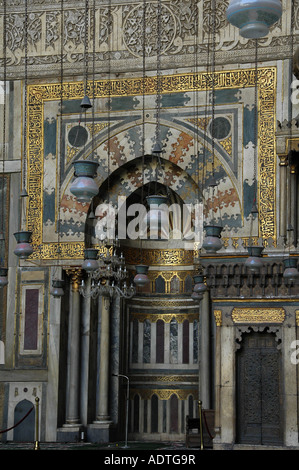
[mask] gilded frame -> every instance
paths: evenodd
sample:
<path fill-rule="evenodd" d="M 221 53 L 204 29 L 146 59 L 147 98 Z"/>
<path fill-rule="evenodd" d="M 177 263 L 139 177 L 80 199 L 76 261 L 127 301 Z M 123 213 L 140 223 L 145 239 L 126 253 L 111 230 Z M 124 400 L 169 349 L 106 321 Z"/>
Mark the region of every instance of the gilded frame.
<path fill-rule="evenodd" d="M 61 84 L 57 83 L 28 85 L 28 91 L 27 168 L 27 190 L 29 195 L 27 209 L 27 230 L 32 231 L 32 240 L 34 252 L 30 259 L 50 260 L 61 259 L 75 260 L 83 258 L 84 242 L 76 242 L 44 243 L 42 222 L 43 218 L 43 152 L 44 148 L 43 135 L 43 107 L 45 101 L 61 99 Z M 258 189 L 259 219 L 259 236 L 264 239 L 269 238 L 276 240 L 276 224 L 275 201 L 276 190 L 275 157 L 276 90 L 277 75 L 276 66 L 258 68 L 258 79 L 259 127 L 258 131 L 259 139 Z M 130 96 L 144 93 L 149 95 L 157 93 L 157 77 L 140 77 L 95 81 L 94 98 Z M 161 93 L 200 91 L 212 88 L 212 73 L 200 72 L 170 75 L 164 75 L 161 79 Z M 255 68 L 239 70 L 224 70 L 215 72 L 214 79 L 215 90 L 255 86 Z M 63 84 L 63 99 L 80 99 L 84 94 L 84 82 L 69 82 Z M 88 85 L 92 95 L 92 81 Z"/>

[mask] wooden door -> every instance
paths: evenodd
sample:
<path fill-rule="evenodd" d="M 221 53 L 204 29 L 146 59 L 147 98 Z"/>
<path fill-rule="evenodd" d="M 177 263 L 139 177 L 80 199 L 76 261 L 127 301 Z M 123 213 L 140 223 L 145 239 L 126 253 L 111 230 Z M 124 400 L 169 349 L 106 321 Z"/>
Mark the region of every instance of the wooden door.
<path fill-rule="evenodd" d="M 281 355 L 278 349 L 274 334 L 265 333 L 252 332 L 248 334 L 243 334 L 243 339 L 241 343 L 241 348 L 237 353 L 237 439 L 239 443 L 262 445 L 282 445 L 282 414 L 281 391 Z"/>

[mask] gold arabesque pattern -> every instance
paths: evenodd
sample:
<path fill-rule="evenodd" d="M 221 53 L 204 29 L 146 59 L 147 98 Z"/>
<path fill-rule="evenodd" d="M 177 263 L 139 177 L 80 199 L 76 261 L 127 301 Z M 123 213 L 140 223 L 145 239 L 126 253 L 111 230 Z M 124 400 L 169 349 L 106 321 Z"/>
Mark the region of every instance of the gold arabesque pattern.
<path fill-rule="evenodd" d="M 140 312 L 136 313 L 131 313 L 131 318 L 132 320 L 136 319 L 140 322 L 145 322 L 143 321 L 148 320 L 152 323 L 154 323 L 160 320 L 164 321 L 165 323 L 169 323 L 173 320 L 177 321 L 178 324 L 182 323 L 186 320 L 190 321 L 191 323 L 199 319 L 199 314 L 198 312 L 194 313 L 186 313 L 182 314 L 172 313 L 160 313 L 156 314 L 152 313 L 143 313 L 145 312 L 139 313 Z"/>
<path fill-rule="evenodd" d="M 43 161 L 44 141 L 43 120 L 44 102 L 61 99 L 61 86 L 58 82 L 50 84 L 33 84 L 28 86 L 28 126 L 27 143 L 28 147 L 27 158 L 27 188 L 29 195 L 27 210 L 27 229 L 32 232 L 32 240 L 34 251 L 31 259 L 83 259 L 84 242 L 48 243 L 43 242 Z M 259 138 L 259 170 L 258 174 L 259 188 L 259 235 L 263 238 L 276 238 L 275 193 L 275 111 L 276 67 L 263 67 L 258 69 L 258 84 L 259 118 L 258 130 Z M 144 78 L 124 78 L 109 80 L 97 80 L 94 85 L 94 98 L 130 96 L 142 95 L 143 91 L 147 95 L 155 95 L 157 91 L 157 77 L 146 77 Z M 184 92 L 211 89 L 213 77 L 211 73 L 202 72 L 198 73 L 167 75 L 161 77 L 161 93 Z M 255 86 L 255 69 L 224 71 L 215 72 L 214 79 L 215 89 L 226 89 L 250 87 Z M 62 94 L 64 100 L 79 99 L 84 96 L 84 82 L 70 82 L 63 84 Z M 87 90 L 88 94 L 93 95 L 93 86 L 91 81 Z"/>
<path fill-rule="evenodd" d="M 153 395 L 157 395 L 160 400 L 169 400 L 172 395 L 176 395 L 179 400 L 186 400 L 190 394 L 194 399 L 198 399 L 198 391 L 194 389 L 130 389 L 130 398 L 133 399 L 136 394 L 140 395 L 141 399 L 146 400 L 150 400 Z"/>
<path fill-rule="evenodd" d="M 285 310 L 282 308 L 275 308 L 272 307 L 268 308 L 234 308 L 232 312 L 232 319 L 234 323 L 271 323 L 280 324 L 284 322 L 285 316 Z"/>

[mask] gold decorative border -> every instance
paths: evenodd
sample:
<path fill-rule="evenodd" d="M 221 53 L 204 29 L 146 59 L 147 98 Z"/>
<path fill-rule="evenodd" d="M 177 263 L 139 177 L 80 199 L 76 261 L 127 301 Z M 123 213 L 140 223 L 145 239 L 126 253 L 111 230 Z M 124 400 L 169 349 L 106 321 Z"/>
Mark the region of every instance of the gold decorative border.
<path fill-rule="evenodd" d="M 182 323 L 186 320 L 193 322 L 199 319 L 199 312 L 191 313 L 178 314 L 172 313 L 164 313 L 166 314 L 161 313 L 157 314 L 140 312 L 130 312 L 131 320 L 137 319 L 140 322 L 144 322 L 142 321 L 148 320 L 152 323 L 154 323 L 158 321 L 158 320 L 162 320 L 166 323 L 170 323 L 173 319 L 177 321 L 177 323 Z"/>
<path fill-rule="evenodd" d="M 137 306 L 142 308 L 145 307 L 152 307 L 156 308 L 167 307 L 167 308 L 176 307 L 180 308 L 185 307 L 190 307 L 194 308 L 194 302 L 190 297 L 190 301 L 178 299 L 179 300 L 158 300 L 160 299 L 154 300 L 141 300 L 134 298 L 133 304 L 129 304 L 136 308 L 136 304 Z"/>
<path fill-rule="evenodd" d="M 190 271 L 166 271 L 148 271 L 148 276 L 152 285 L 151 288 L 152 292 L 155 292 L 155 283 L 158 278 L 161 277 L 165 280 L 165 294 L 171 294 L 171 283 L 173 278 L 177 278 L 179 282 L 179 293 L 185 293 L 185 282 L 187 277 L 196 275 L 194 270 Z M 174 294 L 178 294 L 175 291 Z"/>
<path fill-rule="evenodd" d="M 214 314 L 215 322 L 217 327 L 221 327 L 222 325 L 222 311 L 220 310 L 214 310 Z"/>
<path fill-rule="evenodd" d="M 269 308 L 234 308 L 232 312 L 232 319 L 234 323 L 248 323 L 252 324 L 261 323 L 269 323 L 280 324 L 284 322 L 285 316 L 285 310 L 282 308 L 275 308 L 271 307 Z"/>
<path fill-rule="evenodd" d="M 161 266 L 159 265 L 168 266 L 166 265 L 172 266 L 176 265 L 185 266 L 192 266 L 194 262 L 194 250 L 174 249 L 143 249 L 141 255 L 140 250 L 130 247 L 126 247 L 123 249 L 126 262 L 129 265 L 144 264 L 152 266 Z"/>
<path fill-rule="evenodd" d="M 156 382 L 154 383 L 161 382 L 165 383 L 169 382 L 171 383 L 180 382 L 189 382 L 198 383 L 198 374 L 196 375 L 151 375 L 153 376 L 145 375 L 144 376 L 138 375 L 131 375 L 130 378 L 131 383 L 135 383 Z"/>
<path fill-rule="evenodd" d="M 130 389 L 130 399 L 133 399 L 136 394 L 140 395 L 141 399 L 146 400 L 150 400 L 153 395 L 157 395 L 160 400 L 169 400 L 172 395 L 176 395 L 179 400 L 186 400 L 190 394 L 195 398 L 193 399 L 198 399 L 198 391 L 195 389 L 154 389 L 150 390 L 146 389 Z"/>
<path fill-rule="evenodd" d="M 27 210 L 27 229 L 32 232 L 32 240 L 34 252 L 30 259 L 42 259 L 46 260 L 63 259 L 83 259 L 84 243 L 69 242 L 65 243 L 44 243 L 42 222 L 43 206 L 43 163 L 44 141 L 43 120 L 44 102 L 61 99 L 61 90 L 63 99 L 81 99 L 84 94 L 84 82 L 63 83 L 63 87 L 58 83 L 28 85 L 28 107 L 27 112 L 28 118 L 27 141 L 28 148 L 27 157 L 27 190 L 29 194 Z M 258 177 L 259 185 L 259 205 L 260 237 L 276 239 L 275 193 L 276 189 L 275 172 L 275 113 L 276 67 L 263 67 L 258 69 L 259 130 L 259 173 Z M 161 76 L 161 94 L 167 93 L 210 90 L 214 79 L 215 90 L 250 87 L 255 87 L 255 69 L 219 71 L 213 75 L 206 72 L 170 75 Z M 87 93 L 93 96 L 93 87 L 95 98 L 119 96 L 134 96 L 142 93 L 155 95 L 157 91 L 157 77 L 152 77 L 140 78 L 128 78 L 109 80 L 99 80 L 95 82 L 94 87 L 92 82 L 88 83 Z"/>

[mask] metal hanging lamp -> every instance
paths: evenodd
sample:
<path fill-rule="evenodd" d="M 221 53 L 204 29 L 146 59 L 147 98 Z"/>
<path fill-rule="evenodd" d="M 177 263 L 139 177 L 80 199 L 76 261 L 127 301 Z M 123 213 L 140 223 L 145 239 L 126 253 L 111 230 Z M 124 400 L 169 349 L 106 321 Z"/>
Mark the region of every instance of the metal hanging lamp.
<path fill-rule="evenodd" d="M 191 296 L 194 300 L 196 300 L 200 298 L 198 297 L 202 298 L 203 294 L 207 291 L 207 286 L 204 281 L 204 277 L 202 273 L 201 272 L 193 276 L 194 283 L 193 292 Z"/>
<path fill-rule="evenodd" d="M 59 298 L 63 297 L 64 293 L 64 289 L 65 281 L 60 279 L 53 279 L 52 282 L 52 287 L 50 291 L 50 294 L 55 298 Z"/>
<path fill-rule="evenodd" d="M 136 287 L 143 287 L 147 285 L 150 282 L 147 274 L 148 272 L 148 268 L 150 268 L 146 265 L 137 265 L 135 266 L 136 272 L 136 274 L 133 280 L 134 283 Z"/>
<path fill-rule="evenodd" d="M 50 293 L 54 298 L 60 298 L 64 296 L 64 291 L 65 281 L 58 276 L 59 273 L 60 275 L 59 262 L 61 252 L 60 241 L 60 232 L 61 228 L 60 209 L 61 191 L 60 178 L 59 174 L 58 199 L 58 206 L 57 213 L 58 211 L 57 221 L 58 243 L 57 253 L 58 257 L 57 262 L 57 267 L 55 267 L 54 275 L 52 281 L 52 285 Z M 61 0 L 61 12 L 60 10 L 61 18 L 60 45 L 60 111 L 60 158 L 62 158 L 63 152 L 63 142 L 64 142 L 62 133 L 63 125 L 63 63 L 63 48 L 64 26 L 64 0 Z"/>
<path fill-rule="evenodd" d="M 149 210 L 146 216 L 146 226 L 149 227 L 150 239 L 156 240 L 159 239 L 167 239 L 169 235 L 169 216 L 167 206 L 168 196 L 160 194 L 156 194 L 154 195 L 150 195 L 145 198 L 149 207 Z"/>
<path fill-rule="evenodd" d="M 13 233 L 17 242 L 17 244 L 13 253 L 21 259 L 27 259 L 33 252 L 33 248 L 31 244 L 31 238 L 32 232 L 28 231 L 21 231 Z"/>
<path fill-rule="evenodd" d="M 144 86 L 145 82 L 145 36 L 146 32 L 145 30 L 146 4 L 146 0 L 143 0 L 143 31 L 142 29 L 143 37 L 143 96 L 143 108 L 142 131 L 142 181 L 141 200 L 143 204 L 144 192 L 144 169 L 145 163 L 144 159 L 145 149 L 145 96 L 144 92 L 145 90 Z M 136 275 L 134 276 L 133 283 L 137 288 L 142 288 L 149 284 L 150 281 L 148 276 L 148 272 L 149 266 L 141 264 L 135 266 L 136 271 Z M 141 245 L 140 254 L 140 260 L 142 264 L 142 237 L 140 241 Z M 160 144 L 156 140 L 156 145 L 160 146 Z M 145 232 L 143 235 L 146 236 Z M 147 222 L 147 219 L 144 221 Z"/>
<path fill-rule="evenodd" d="M 263 246 L 257 246 L 253 245 L 252 240 L 253 222 L 255 215 L 258 219 L 259 215 L 258 208 L 256 200 L 257 196 L 257 176 L 258 148 L 258 101 L 257 97 L 258 85 L 258 42 L 259 41 L 255 40 L 255 103 L 254 126 L 254 138 L 255 142 L 254 153 L 253 178 L 254 194 L 254 198 L 250 214 L 251 218 L 250 225 L 250 231 L 249 244 L 247 248 L 248 252 L 248 257 L 245 262 L 246 269 L 253 274 L 259 274 L 262 268 L 263 264 L 262 258 Z"/>
<path fill-rule="evenodd" d="M 90 99 L 88 96 L 89 95 L 85 95 L 83 99 L 82 100 L 80 105 L 82 109 L 87 110 L 85 109 L 90 109 L 92 106 Z"/>
<path fill-rule="evenodd" d="M 97 169 L 99 165 L 97 162 L 90 160 L 79 161 L 73 162 L 75 178 L 70 187 L 70 191 L 77 199 L 81 203 L 89 203 L 93 197 L 98 194 L 99 189 L 95 179 L 97 175 Z M 85 25 L 84 48 L 85 75 L 84 80 L 84 96 L 81 102 L 80 106 L 85 115 L 85 121 L 86 119 L 86 111 L 92 107 L 91 101 L 87 94 L 88 76 L 88 0 L 85 1 Z"/>
<path fill-rule="evenodd" d="M 157 5 L 157 12 L 156 16 L 157 28 L 157 81 L 156 104 L 156 122 L 155 143 L 151 152 L 155 155 L 159 157 L 162 152 L 161 138 L 160 127 L 160 120 L 161 98 L 161 0 L 158 0 Z"/>
<path fill-rule="evenodd" d="M 0 270 L 0 288 L 1 288 L 5 287 L 8 283 L 8 268 L 5 268 L 1 267 Z"/>
<path fill-rule="evenodd" d="M 146 225 L 150 230 L 150 238 L 154 240 L 161 239 L 167 239 L 169 236 L 169 215 L 164 204 L 167 204 L 169 199 L 169 195 L 163 194 L 158 194 L 157 188 L 155 187 L 154 194 L 149 194 L 146 199 L 149 209 L 146 218 Z M 160 116 L 161 104 L 161 24 L 161 0 L 158 0 L 157 7 L 156 22 L 157 20 L 157 82 L 156 105 L 156 120 L 155 143 L 152 150 L 152 155 L 157 158 L 156 175 L 156 187 L 159 177 L 159 173 L 163 176 L 164 172 L 161 161 L 161 155 L 163 152 L 161 141 Z M 170 190 L 166 185 L 166 191 Z"/>
<path fill-rule="evenodd" d="M 282 6 L 280 0 L 231 0 L 226 13 L 228 21 L 234 26 L 240 29 L 240 35 L 245 38 L 259 38 L 267 36 L 270 27 L 279 20 L 282 14 Z"/>
<path fill-rule="evenodd" d="M 98 250 L 95 248 L 88 248 L 84 250 L 84 261 L 82 264 L 82 269 L 84 269 L 87 273 L 95 271 L 99 268 L 98 257 Z"/>
<path fill-rule="evenodd" d="M 293 256 L 291 256 L 291 234 L 294 230 L 293 226 L 289 223 L 287 230 L 288 234 L 288 241 L 289 245 L 288 250 L 288 256 L 283 259 L 284 270 L 283 273 L 283 278 L 287 281 L 295 281 L 299 278 L 298 265 L 298 258 Z"/>
<path fill-rule="evenodd" d="M 215 35 L 216 31 L 216 23 L 215 19 L 216 11 L 216 1 L 212 0 L 212 68 L 212 88 L 211 92 L 212 98 L 212 117 L 211 121 L 212 157 L 212 174 L 210 186 L 213 192 L 213 202 L 214 200 L 214 193 L 215 189 L 218 185 L 214 173 L 215 145 L 214 136 L 214 132 L 213 130 L 215 114 L 215 47 L 216 39 Z M 205 232 L 205 237 L 202 246 L 207 252 L 211 253 L 215 253 L 222 248 L 221 234 L 223 227 L 219 224 L 212 222 L 205 224 L 204 228 Z"/>
<path fill-rule="evenodd" d="M 249 255 L 245 262 L 245 265 L 250 272 L 253 273 L 259 273 L 263 265 L 262 258 L 262 252 L 264 248 L 263 247 L 255 246 L 249 246 L 248 249 L 248 253 Z"/>
<path fill-rule="evenodd" d="M 288 281 L 295 281 L 299 279 L 298 264 L 298 258 L 293 257 L 289 257 L 283 260 L 284 266 L 283 278 Z"/>
<path fill-rule="evenodd" d="M 5 163 L 5 159 L 6 125 L 6 65 L 6 35 L 7 29 L 6 2 L 4 2 L 3 29 L 3 65 L 4 63 L 3 72 L 3 87 L 4 91 L 3 102 L 3 134 L 2 159 L 3 157 L 2 166 L 3 174 L 2 172 L 1 190 L 1 210 L 2 210 L 0 238 L 0 247 L 1 265 L 2 263 L 2 252 L 5 248 L 4 225 L 5 218 L 4 215 L 5 206 L 4 202 L 5 194 L 5 176 L 4 169 Z M 2 288 L 8 284 L 8 268 L 0 266 L 0 288 Z"/>
<path fill-rule="evenodd" d="M 99 188 L 94 178 L 97 176 L 97 169 L 99 165 L 98 163 L 92 161 L 86 160 L 84 161 L 79 161 L 73 162 L 74 170 L 74 174 L 75 178 L 70 187 L 70 191 L 72 192 L 79 202 L 84 203 L 89 203 L 93 197 L 98 194 Z"/>
<path fill-rule="evenodd" d="M 214 225 L 210 224 L 212 225 L 205 225 L 204 228 L 206 236 L 205 237 L 202 245 L 205 250 L 210 253 L 215 253 L 218 251 L 222 248 L 221 233 L 223 229 L 223 227 L 218 225 Z"/>
<path fill-rule="evenodd" d="M 135 293 L 135 289 L 133 285 L 127 286 L 126 280 L 128 275 L 123 254 L 119 254 L 119 249 L 120 245 L 117 237 L 109 238 L 105 237 L 99 240 L 102 250 L 100 254 L 98 249 L 93 247 L 86 248 L 84 251 L 84 260 L 82 264 L 82 268 L 87 274 L 90 282 L 87 286 L 83 278 L 79 290 L 80 294 L 85 298 L 91 298 L 95 299 L 99 296 L 106 296 L 111 298 L 116 295 L 127 299 L 132 298 Z M 98 163 L 94 161 L 85 161 L 79 162 L 74 162 L 75 172 L 82 178 L 86 178 L 92 181 L 96 173 Z M 93 73 L 92 134 L 92 153 L 94 156 L 94 123 L 95 91 L 95 39 L 96 35 L 95 26 L 96 22 L 95 9 L 96 0 L 94 0 L 92 11 L 93 17 L 91 22 L 93 25 Z M 110 108 L 108 108 L 108 200 L 109 198 L 110 160 Z M 99 188 L 95 185 L 96 191 L 90 190 L 91 186 L 89 184 L 89 197 L 98 194 Z M 111 22 L 111 2 L 109 2 L 108 13 L 109 30 Z M 84 3 L 86 8 L 85 17 L 87 24 L 88 10 L 88 0 Z M 110 79 L 110 59 L 109 61 L 109 81 Z M 110 96 L 109 94 L 108 102 L 110 107 Z M 109 207 L 110 201 L 107 202 Z M 93 205 L 91 207 L 93 213 Z M 87 52 L 87 45 L 85 49 Z"/>
<path fill-rule="evenodd" d="M 25 75 L 24 86 L 25 90 L 24 97 L 24 138 L 23 145 L 24 143 L 23 156 L 23 189 L 21 192 L 20 197 L 24 204 L 23 209 L 21 206 L 20 215 L 20 226 L 22 219 L 22 211 L 24 211 L 24 219 L 25 217 L 25 196 L 27 196 L 27 192 L 25 188 L 26 172 L 27 146 L 27 107 L 28 101 L 27 97 L 28 67 L 28 7 L 27 0 L 25 0 L 25 22 L 24 26 L 25 38 Z M 14 253 L 19 259 L 27 259 L 33 252 L 33 248 L 31 244 L 31 240 L 32 232 L 25 230 L 24 231 L 20 230 L 20 231 L 14 233 L 17 244 L 15 248 Z"/>

